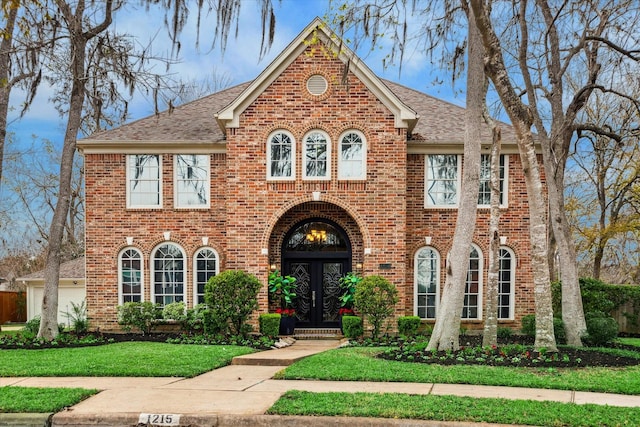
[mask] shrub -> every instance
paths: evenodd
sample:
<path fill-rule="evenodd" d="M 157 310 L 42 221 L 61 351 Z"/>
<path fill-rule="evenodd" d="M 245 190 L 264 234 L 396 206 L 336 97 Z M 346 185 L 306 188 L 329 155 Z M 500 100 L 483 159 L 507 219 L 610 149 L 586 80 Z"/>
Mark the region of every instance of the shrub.
<path fill-rule="evenodd" d="M 166 320 L 174 320 L 183 324 L 186 320 L 186 305 L 184 301 L 180 301 L 167 304 L 162 308 L 162 318 Z"/>
<path fill-rule="evenodd" d="M 278 336 L 281 317 L 281 315 L 276 313 L 264 313 L 259 316 L 260 333 L 265 336 L 272 337 Z"/>
<path fill-rule="evenodd" d="M 262 285 L 256 277 L 241 270 L 227 270 L 215 276 L 211 277 L 205 287 L 205 302 L 210 310 L 211 326 L 218 327 L 224 332 L 229 332 L 233 334 L 245 334 L 247 330 L 246 323 L 252 312 L 258 308 L 257 295 Z"/>
<path fill-rule="evenodd" d="M 400 316 L 397 321 L 398 327 L 399 335 L 407 337 L 413 337 L 417 335 L 420 325 L 421 321 L 419 316 Z"/>
<path fill-rule="evenodd" d="M 357 316 L 342 316 L 342 324 L 344 336 L 347 338 L 354 339 L 359 337 L 363 335 L 363 328 L 362 319 Z"/>
<path fill-rule="evenodd" d="M 183 326 L 186 332 L 191 333 L 202 332 L 204 329 L 205 318 L 207 314 L 208 310 L 207 306 L 204 304 L 197 304 L 195 307 L 188 309 L 186 313 L 186 317 L 184 321 Z"/>
<path fill-rule="evenodd" d="M 526 315 L 522 317 L 521 324 L 522 325 L 521 332 L 525 335 L 531 337 L 536 337 L 536 324 L 535 315 Z M 566 338 L 563 321 L 559 318 L 554 318 L 553 320 L 554 334 L 557 341 L 564 341 Z"/>
<path fill-rule="evenodd" d="M 505 327 L 498 327 L 497 330 L 497 337 L 503 339 L 507 339 L 513 336 L 513 331 L 511 328 Z"/>
<path fill-rule="evenodd" d="M 64 312 L 63 315 L 67 318 L 67 322 L 76 334 L 81 334 L 87 332 L 89 327 L 89 320 L 87 315 L 86 302 L 84 299 L 82 302 L 76 305 L 73 301 L 70 302 L 72 307 L 71 311 Z"/>
<path fill-rule="evenodd" d="M 619 325 L 615 319 L 600 311 L 594 311 L 586 314 L 587 335 L 583 338 L 591 344 L 591 345 L 598 346 L 605 344 L 617 338 Z"/>
<path fill-rule="evenodd" d="M 134 327 L 138 329 L 144 334 L 150 334 L 157 324 L 157 320 L 160 318 L 162 313 L 160 307 L 153 303 L 147 301 L 145 302 L 128 302 L 118 307 L 118 323 L 122 326 L 125 331 L 130 331 Z"/>
<path fill-rule="evenodd" d="M 356 308 L 367 320 L 372 326 L 372 338 L 378 339 L 382 327 L 387 318 L 393 314 L 394 306 L 398 301 L 398 292 L 394 285 L 383 277 L 375 275 L 364 277 L 358 285 L 355 295 L 355 304 Z"/>

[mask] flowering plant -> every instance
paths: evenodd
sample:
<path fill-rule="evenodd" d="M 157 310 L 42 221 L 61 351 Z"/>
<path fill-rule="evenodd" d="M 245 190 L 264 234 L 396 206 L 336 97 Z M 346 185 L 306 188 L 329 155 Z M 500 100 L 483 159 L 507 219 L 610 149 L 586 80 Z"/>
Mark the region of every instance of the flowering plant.
<path fill-rule="evenodd" d="M 282 317 L 293 317 L 295 314 L 295 309 L 291 308 L 278 308 L 276 311 L 276 313 L 281 314 Z"/>
<path fill-rule="evenodd" d="M 339 309 L 339 313 L 337 313 L 341 316 L 345 316 L 346 315 L 351 316 L 355 315 L 354 309 L 348 308 L 343 307 Z"/>

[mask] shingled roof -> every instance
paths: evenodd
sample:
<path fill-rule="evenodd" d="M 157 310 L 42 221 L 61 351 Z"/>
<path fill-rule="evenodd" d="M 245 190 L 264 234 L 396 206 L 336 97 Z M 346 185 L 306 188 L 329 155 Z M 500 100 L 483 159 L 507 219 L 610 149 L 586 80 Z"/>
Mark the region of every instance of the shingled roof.
<path fill-rule="evenodd" d="M 224 135 L 215 119 L 215 114 L 235 99 L 252 82 L 246 82 L 174 108 L 172 111 L 167 111 L 131 122 L 115 129 L 99 132 L 87 138 L 79 144 L 102 141 L 151 143 L 158 142 L 189 142 L 197 141 L 224 144 L 225 140 Z M 400 99 L 420 115 L 411 137 L 412 143 L 429 144 L 454 144 L 463 142 L 465 130 L 464 125 L 464 108 L 423 93 L 394 82 L 383 80 L 384 84 Z M 515 135 L 510 125 L 501 122 L 503 142 L 515 142 Z M 491 143 L 491 134 L 487 126 L 482 128 L 482 143 Z"/>
<path fill-rule="evenodd" d="M 62 263 L 60 266 L 60 279 L 67 279 L 69 280 L 74 279 L 85 280 L 85 257 L 81 257 L 76 259 Z M 45 271 L 41 270 L 16 279 L 16 281 L 35 281 L 44 280 L 44 275 Z"/>

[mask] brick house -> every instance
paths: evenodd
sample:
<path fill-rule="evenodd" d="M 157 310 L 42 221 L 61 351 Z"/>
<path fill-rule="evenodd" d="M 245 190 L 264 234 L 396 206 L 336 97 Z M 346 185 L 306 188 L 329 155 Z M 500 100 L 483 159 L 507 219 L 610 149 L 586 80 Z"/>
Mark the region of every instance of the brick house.
<path fill-rule="evenodd" d="M 259 295 L 260 313 L 269 311 L 266 283 L 270 265 L 298 278 L 298 325 L 321 328 L 337 325 L 337 279 L 349 271 L 383 275 L 398 287 L 401 299 L 396 308 L 396 315 L 417 315 L 432 322 L 436 315 L 447 254 L 451 247 L 461 176 L 464 130 L 463 109 L 401 85 L 380 79 L 345 46 L 337 47 L 337 37 L 317 18 L 253 81 L 230 88 L 165 112 L 96 134 L 77 144 L 84 157 L 86 186 L 86 262 L 87 304 L 93 327 L 117 330 L 116 307 L 128 301 L 151 301 L 161 303 L 184 300 L 189 308 L 202 301 L 204 284 L 210 276 L 227 269 L 241 269 L 256 275 L 266 284 Z M 520 317 L 533 311 L 533 288 L 529 252 L 527 195 L 512 128 L 503 124 L 500 313 L 501 325 L 519 327 Z M 488 176 L 484 171 L 462 325 L 472 329 L 482 326 L 484 286 L 487 267 L 489 203 Z M 483 129 L 483 162 L 487 162 L 491 139 L 489 129 Z"/>

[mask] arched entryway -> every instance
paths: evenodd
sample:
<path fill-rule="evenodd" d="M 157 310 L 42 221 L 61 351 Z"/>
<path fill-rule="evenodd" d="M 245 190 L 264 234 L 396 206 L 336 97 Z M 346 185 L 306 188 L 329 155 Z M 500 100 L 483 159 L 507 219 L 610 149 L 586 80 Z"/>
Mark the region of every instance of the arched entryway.
<path fill-rule="evenodd" d="M 351 270 L 352 258 L 351 243 L 346 232 L 337 224 L 324 218 L 310 218 L 295 224 L 285 236 L 281 250 L 283 274 L 296 277 L 296 298 L 294 304 L 298 320 L 297 327 L 321 328 L 334 327 L 338 326 L 341 290 L 339 283 L 340 278 Z"/>

